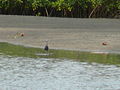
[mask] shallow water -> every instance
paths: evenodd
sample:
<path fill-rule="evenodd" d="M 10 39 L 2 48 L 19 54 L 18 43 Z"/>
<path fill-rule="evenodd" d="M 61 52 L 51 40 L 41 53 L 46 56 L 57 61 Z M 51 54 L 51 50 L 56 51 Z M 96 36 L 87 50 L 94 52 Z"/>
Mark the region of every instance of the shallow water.
<path fill-rule="evenodd" d="M 78 62 L 70 60 L 50 59 L 45 58 L 41 58 L 35 59 L 31 58 L 15 57 L 17 58 L 2 56 L 0 56 L 0 90 L 120 90 L 120 67 L 117 67 L 113 65 L 105 65 L 93 63 L 91 64 L 84 62 Z"/>

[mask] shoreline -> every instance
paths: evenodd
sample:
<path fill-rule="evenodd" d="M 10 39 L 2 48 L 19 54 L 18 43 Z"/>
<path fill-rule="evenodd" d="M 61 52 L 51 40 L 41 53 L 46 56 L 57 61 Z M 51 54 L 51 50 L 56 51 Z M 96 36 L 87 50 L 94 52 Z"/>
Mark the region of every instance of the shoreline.
<path fill-rule="evenodd" d="M 91 52 L 96 53 L 94 52 L 101 53 L 114 53 L 119 54 L 120 52 L 120 36 L 120 32 L 89 32 L 81 31 L 73 32 L 74 30 L 73 31 L 69 31 L 69 29 L 66 29 L 64 30 L 69 32 L 67 34 L 67 32 L 65 33 L 58 30 L 60 29 L 32 29 L 14 28 L 0 28 L 0 34 L 1 32 L 0 38 L 0 42 L 6 42 L 14 44 L 26 46 L 31 47 L 44 48 L 45 44 L 46 44 L 45 41 L 48 40 L 50 49 L 56 49 L 71 50 L 87 52 Z M 25 33 L 25 36 L 23 37 L 17 36 L 16 35 L 17 32 Z M 106 40 L 108 45 L 102 45 L 103 42 L 106 42 Z M 47 31 L 47 35 L 46 33 Z M 54 32 L 55 31 L 57 32 Z M 15 37 L 16 36 L 16 39 Z"/>
<path fill-rule="evenodd" d="M 8 43 L 0 43 L 0 54 L 2 55 L 6 55 L 12 57 L 10 56 L 15 57 L 21 57 L 36 58 L 46 58 L 61 59 L 65 59 L 78 61 L 82 62 L 95 63 L 107 64 L 111 65 L 110 64 L 119 66 L 120 62 L 119 63 L 120 54 L 115 54 L 103 53 L 99 53 L 99 55 L 97 51 L 97 53 L 86 52 L 66 50 L 52 49 L 51 49 L 47 52 L 43 49 L 40 48 L 26 47 L 20 45 L 16 45 Z"/>
<path fill-rule="evenodd" d="M 93 53 L 97 52 L 96 53 L 120 53 L 120 20 L 116 19 L 77 19 L 71 18 L 73 19 L 65 18 L 54 18 L 46 17 L 48 18 L 43 17 L 17 16 L 8 16 L 0 15 L 0 20 L 1 18 L 0 25 L 0 41 L 5 42 L 3 41 L 7 42 L 20 45 L 26 46 L 43 48 L 44 47 L 46 43 L 45 41 L 48 40 L 49 45 L 50 49 L 62 49 L 66 50 L 85 51 L 92 51 Z M 17 34 L 18 33 L 24 33 L 24 36 L 22 37 Z M 106 45 L 103 44 L 105 43 Z"/>
<path fill-rule="evenodd" d="M 74 49 L 60 48 L 49 48 L 52 50 L 62 50 L 73 51 L 86 52 L 92 53 L 95 54 L 120 54 L 120 51 L 116 51 L 108 50 L 87 50 L 89 49 L 85 50 L 80 50 Z M 37 48 L 44 49 L 44 47 L 40 47 L 31 45 L 22 44 L 13 42 L 3 41 L 0 40 L 0 43 L 6 43 L 14 45 L 19 45 L 25 47 L 33 48 Z"/>

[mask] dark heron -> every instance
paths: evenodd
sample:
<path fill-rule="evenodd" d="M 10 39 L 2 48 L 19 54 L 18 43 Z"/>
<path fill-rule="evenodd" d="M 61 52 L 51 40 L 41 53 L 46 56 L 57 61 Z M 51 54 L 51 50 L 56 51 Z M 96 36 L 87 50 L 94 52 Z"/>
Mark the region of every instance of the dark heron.
<path fill-rule="evenodd" d="M 49 50 L 48 43 L 48 41 L 46 41 L 46 46 L 45 44 L 44 50 L 47 51 Z"/>
<path fill-rule="evenodd" d="M 46 45 L 44 49 L 44 50 L 48 51 L 49 49 L 48 45 Z"/>

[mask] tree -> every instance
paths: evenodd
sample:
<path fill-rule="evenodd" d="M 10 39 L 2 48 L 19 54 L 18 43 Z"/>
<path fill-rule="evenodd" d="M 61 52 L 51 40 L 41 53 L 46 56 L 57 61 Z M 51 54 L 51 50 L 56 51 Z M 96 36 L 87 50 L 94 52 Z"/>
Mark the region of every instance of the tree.
<path fill-rule="evenodd" d="M 50 0 L 34 0 L 33 4 L 32 2 L 33 11 L 35 11 L 37 15 L 38 14 L 40 13 L 40 14 L 45 16 L 49 16 L 48 7 L 49 9 L 51 5 L 49 1 Z"/>
<path fill-rule="evenodd" d="M 32 15 L 45 16 L 49 16 L 66 17 L 83 18 L 114 18 L 118 13 L 119 15 L 120 5 L 120 1 L 118 0 L 0 0 L 0 13 L 3 14 L 26 15 Z"/>

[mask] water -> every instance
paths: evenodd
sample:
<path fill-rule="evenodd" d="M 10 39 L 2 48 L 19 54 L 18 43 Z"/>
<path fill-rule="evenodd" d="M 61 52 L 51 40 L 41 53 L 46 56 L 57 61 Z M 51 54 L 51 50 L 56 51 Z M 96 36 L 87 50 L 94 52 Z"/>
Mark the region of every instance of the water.
<path fill-rule="evenodd" d="M 91 64 L 84 62 L 80 62 L 69 60 L 52 59 L 42 58 L 34 59 L 30 58 L 16 57 L 16 58 L 4 56 L 0 56 L 0 90 L 120 90 L 120 67 L 117 67 L 113 65 L 105 65 L 93 63 Z"/>

